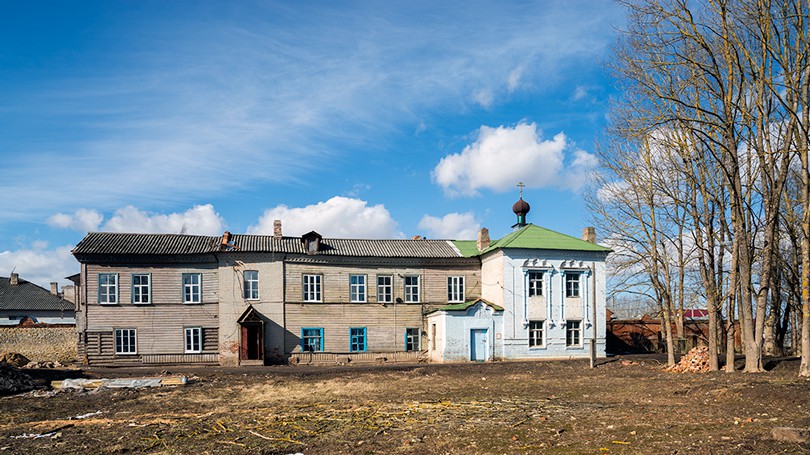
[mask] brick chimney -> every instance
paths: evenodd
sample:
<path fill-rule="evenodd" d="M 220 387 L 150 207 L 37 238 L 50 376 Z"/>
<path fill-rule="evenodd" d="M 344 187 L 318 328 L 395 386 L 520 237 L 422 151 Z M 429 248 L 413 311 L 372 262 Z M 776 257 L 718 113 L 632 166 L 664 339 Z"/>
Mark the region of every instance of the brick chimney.
<path fill-rule="evenodd" d="M 596 234 L 595 227 L 585 227 L 583 230 L 582 236 L 582 240 L 594 244 L 596 244 Z"/>
<path fill-rule="evenodd" d="M 9 280 L 9 284 L 12 286 L 17 286 L 19 283 L 19 275 L 16 273 L 11 273 Z"/>
<path fill-rule="evenodd" d="M 489 247 L 491 243 L 489 233 L 487 228 L 483 227 L 478 231 L 477 242 L 477 250 L 482 251 Z"/>
<path fill-rule="evenodd" d="M 280 239 L 282 236 L 282 224 L 281 220 L 274 220 L 274 227 L 273 234 L 275 238 Z"/>
<path fill-rule="evenodd" d="M 50 291 L 52 295 L 57 296 L 58 296 L 58 283 L 56 282 L 51 282 L 50 285 Z"/>

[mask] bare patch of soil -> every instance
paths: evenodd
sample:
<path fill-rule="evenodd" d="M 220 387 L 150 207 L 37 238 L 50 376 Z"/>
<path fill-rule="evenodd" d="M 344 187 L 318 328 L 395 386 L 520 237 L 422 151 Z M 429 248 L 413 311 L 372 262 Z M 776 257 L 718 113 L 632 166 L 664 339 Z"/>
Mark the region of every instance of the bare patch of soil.
<path fill-rule="evenodd" d="M 773 427 L 810 427 L 810 381 L 798 378 L 796 361 L 775 362 L 773 370 L 763 374 L 665 373 L 659 360 L 635 355 L 630 363 L 616 357 L 590 370 L 587 361 L 503 362 L 485 364 L 327 367 L 173 368 L 171 374 L 184 374 L 193 379 L 186 386 L 89 392 L 32 393 L 0 399 L 0 449 L 13 453 L 377 453 L 808 453 L 809 445 L 775 440 L 769 436 Z M 85 377 L 151 376 L 161 371 L 109 369 L 85 371 Z"/>

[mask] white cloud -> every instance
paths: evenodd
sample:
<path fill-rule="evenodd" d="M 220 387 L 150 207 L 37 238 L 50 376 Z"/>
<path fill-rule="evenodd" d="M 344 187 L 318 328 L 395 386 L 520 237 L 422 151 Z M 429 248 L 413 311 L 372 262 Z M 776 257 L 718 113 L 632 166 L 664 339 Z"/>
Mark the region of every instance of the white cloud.
<path fill-rule="evenodd" d="M 574 101 L 577 101 L 585 98 L 589 93 L 589 88 L 584 86 L 577 86 L 572 97 Z"/>
<path fill-rule="evenodd" d="M 64 285 L 70 283 L 63 278 L 79 272 L 79 264 L 71 254 L 72 246 L 62 246 L 47 250 L 47 242 L 37 241 L 32 243 L 32 247 L 15 250 L 0 251 L 0 276 L 8 277 L 13 269 L 21 278 L 49 289 L 49 282 L 58 282 Z"/>
<path fill-rule="evenodd" d="M 481 225 L 476 221 L 473 213 L 468 212 L 466 213 L 450 213 L 441 218 L 428 215 L 424 215 L 419 223 L 418 227 L 427 231 L 427 238 L 449 239 L 460 240 L 477 238 L 477 233 Z"/>
<path fill-rule="evenodd" d="M 132 206 L 117 209 L 112 218 L 103 225 L 103 231 L 118 232 L 157 233 L 182 233 L 204 235 L 217 235 L 223 232 L 225 223 L 221 216 L 216 212 L 211 204 L 197 205 L 182 213 L 159 214 L 143 211 Z"/>
<path fill-rule="evenodd" d="M 49 225 L 65 229 L 70 229 L 82 232 L 96 231 L 104 218 L 97 210 L 85 209 L 81 208 L 76 210 L 72 214 L 58 213 L 51 216 L 47 221 Z"/>
<path fill-rule="evenodd" d="M 382 204 L 371 206 L 365 201 L 359 199 L 336 196 L 326 201 L 304 207 L 291 208 L 284 205 L 280 205 L 265 211 L 256 224 L 248 228 L 248 234 L 272 234 L 274 220 L 278 219 L 282 220 L 283 235 L 299 236 L 313 230 L 326 237 L 345 238 L 383 238 L 402 237 L 396 230 L 397 224 Z"/>
<path fill-rule="evenodd" d="M 432 177 L 449 195 L 476 195 L 479 189 L 486 188 L 496 191 L 505 191 L 521 181 L 531 188 L 553 187 L 577 190 L 585 183 L 585 178 L 596 163 L 596 159 L 592 154 L 577 149 L 573 150 L 564 133 L 559 133 L 550 140 L 544 140 L 535 123 L 522 122 L 513 127 L 494 127 L 481 126 L 475 142 L 467 146 L 459 153 L 445 156 L 434 169 Z M 574 156 L 566 161 L 566 154 Z"/>
<path fill-rule="evenodd" d="M 493 104 L 494 100 L 494 96 L 491 90 L 484 89 L 476 91 L 473 95 L 473 100 L 478 104 L 485 108 L 490 108 Z"/>
<path fill-rule="evenodd" d="M 507 86 L 509 93 L 513 92 L 518 89 L 523 75 L 524 70 L 524 66 L 521 65 L 512 70 L 509 74 L 507 78 Z"/>

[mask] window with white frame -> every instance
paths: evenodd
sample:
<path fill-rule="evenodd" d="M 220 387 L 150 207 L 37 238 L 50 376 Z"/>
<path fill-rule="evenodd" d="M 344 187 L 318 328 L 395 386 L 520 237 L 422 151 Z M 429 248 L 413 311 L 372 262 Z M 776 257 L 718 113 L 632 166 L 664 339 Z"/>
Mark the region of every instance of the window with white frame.
<path fill-rule="evenodd" d="M 464 302 L 464 276 L 447 276 L 448 302 Z"/>
<path fill-rule="evenodd" d="M 567 346 L 580 346 L 582 342 L 581 337 L 581 321 L 576 321 L 570 320 L 566 322 L 566 342 Z"/>
<path fill-rule="evenodd" d="M 182 275 L 183 285 L 183 303 L 201 303 L 201 281 L 202 275 L 198 273 L 185 273 Z"/>
<path fill-rule="evenodd" d="M 544 345 L 544 321 L 540 320 L 541 321 L 529 321 L 529 347 L 540 347 Z"/>
<path fill-rule="evenodd" d="M 421 350 L 421 329 L 417 328 L 406 328 L 405 337 L 405 350 L 410 352 L 411 351 L 417 351 Z"/>
<path fill-rule="evenodd" d="M 116 329 L 115 331 L 114 338 L 115 354 L 136 354 L 137 350 L 136 329 Z"/>
<path fill-rule="evenodd" d="M 259 300 L 259 272 L 256 270 L 245 270 L 243 274 L 243 295 L 244 299 L 249 300 Z"/>
<path fill-rule="evenodd" d="M 185 353 L 198 353 L 202 352 L 202 327 L 189 327 L 185 329 Z"/>
<path fill-rule="evenodd" d="M 303 274 L 303 302 L 321 302 L 322 297 L 321 290 L 321 283 L 322 279 L 321 275 L 309 274 Z"/>
<path fill-rule="evenodd" d="M 367 331 L 365 327 L 360 328 L 350 328 L 350 352 L 362 352 L 366 351 L 367 347 L 367 339 L 366 335 Z"/>
<path fill-rule="evenodd" d="M 118 304 L 118 274 L 112 273 L 100 273 L 98 276 L 98 302 L 101 304 Z"/>
<path fill-rule="evenodd" d="M 366 275 L 350 275 L 350 302 L 366 302 Z"/>
<path fill-rule="evenodd" d="M 390 275 L 381 275 L 377 277 L 377 299 L 378 303 L 391 303 L 393 300 L 393 277 Z"/>
<path fill-rule="evenodd" d="M 565 281 L 566 297 L 580 297 L 580 280 L 581 272 L 565 272 Z"/>
<path fill-rule="evenodd" d="M 151 304 L 151 275 L 147 273 L 132 274 L 132 304 Z"/>
<path fill-rule="evenodd" d="M 404 301 L 407 303 L 418 303 L 420 298 L 420 277 L 415 275 L 413 276 L 404 276 Z"/>
<path fill-rule="evenodd" d="M 528 296 L 543 296 L 543 272 L 537 271 L 529 271 L 528 274 Z"/>
<path fill-rule="evenodd" d="M 301 328 L 301 349 L 305 352 L 316 352 L 323 351 L 323 328 Z"/>

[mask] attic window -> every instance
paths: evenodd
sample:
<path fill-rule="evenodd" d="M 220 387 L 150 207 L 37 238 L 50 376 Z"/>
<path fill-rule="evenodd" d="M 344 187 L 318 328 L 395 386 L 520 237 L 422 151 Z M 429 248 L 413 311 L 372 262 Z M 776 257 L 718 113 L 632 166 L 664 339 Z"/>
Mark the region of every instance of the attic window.
<path fill-rule="evenodd" d="M 320 250 L 320 243 L 322 239 L 321 235 L 314 231 L 310 232 L 302 236 L 301 240 L 305 248 L 306 254 L 311 255 L 317 254 Z"/>

